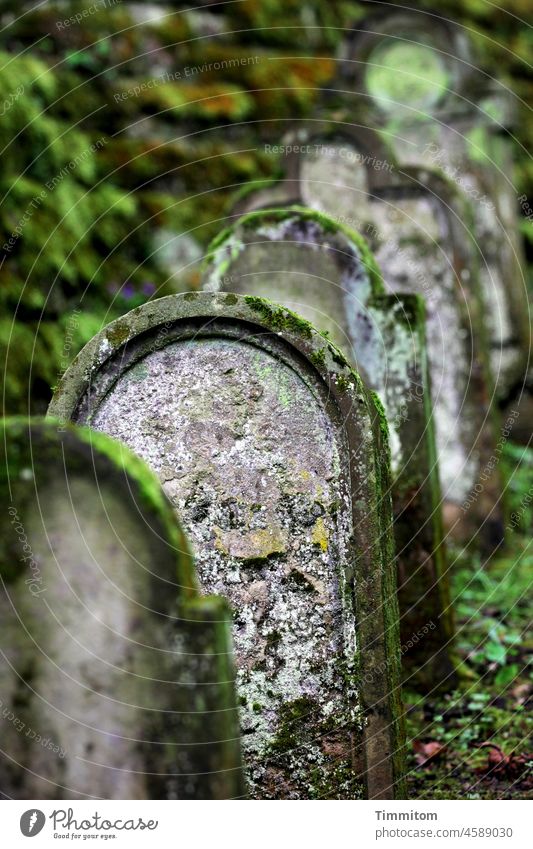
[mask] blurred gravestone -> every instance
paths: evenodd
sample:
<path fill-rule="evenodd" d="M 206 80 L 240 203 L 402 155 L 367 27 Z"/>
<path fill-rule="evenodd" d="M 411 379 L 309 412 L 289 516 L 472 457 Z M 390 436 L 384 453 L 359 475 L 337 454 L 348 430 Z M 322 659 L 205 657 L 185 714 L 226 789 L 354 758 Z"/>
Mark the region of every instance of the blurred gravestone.
<path fill-rule="evenodd" d="M 512 99 L 506 87 L 478 66 L 468 35 L 464 29 L 439 16 L 421 11 L 398 10 L 385 5 L 365 21 L 359 21 L 346 47 L 339 88 L 348 93 L 343 99 L 343 105 L 351 121 L 378 128 L 384 132 L 402 169 L 409 165 L 440 168 L 472 201 L 472 232 L 477 245 L 480 279 L 487 303 L 487 320 L 490 333 L 492 365 L 499 393 L 504 396 L 517 381 L 523 380 L 527 367 L 531 336 L 526 285 L 524 278 L 518 224 L 517 192 L 513 180 L 513 147 L 506 132 L 514 122 Z"/>
<path fill-rule="evenodd" d="M 403 658 L 409 674 L 415 673 L 419 681 L 429 688 L 454 686 L 455 677 L 451 646 L 453 629 L 442 540 L 439 485 L 430 406 L 423 303 L 419 296 L 386 296 L 375 262 L 363 241 L 328 218 L 298 207 L 285 210 L 266 210 L 243 217 L 215 243 L 204 276 L 204 287 L 270 297 L 305 315 L 345 351 L 365 381 L 378 394 L 385 408 L 391 438 L 395 532 L 397 548 L 402 645 L 410 645 Z M 410 640 L 423 627 L 430 626 L 423 639 Z"/>
<path fill-rule="evenodd" d="M 50 409 L 54 415 L 85 422 L 124 441 L 156 470 L 192 541 L 202 588 L 227 596 L 235 612 L 234 635 L 245 761 L 252 795 L 261 798 L 390 798 L 401 794 L 401 745 L 399 727 L 397 609 L 390 548 L 390 503 L 387 498 L 388 453 L 373 400 L 336 350 L 301 318 L 257 298 L 192 294 L 153 301 L 112 324 L 87 346 L 64 377 Z"/>
<path fill-rule="evenodd" d="M 5 797 L 23 799 L 60 799 L 233 798 L 245 794 L 241 767 L 239 734 L 227 604 L 220 598 L 199 596 L 192 557 L 171 508 L 152 472 L 129 450 L 105 436 L 83 428 L 59 427 L 51 421 L 8 419 L 2 423 L 2 552 L 0 701 L 2 708 L 2 757 L 0 761 L 0 786 Z"/>
<path fill-rule="evenodd" d="M 340 133 L 328 122 L 314 122 L 309 125 L 302 124 L 284 140 L 289 151 L 284 191 L 277 185 L 276 198 L 299 196 L 300 202 L 331 215 L 335 221 L 356 228 L 367 237 L 381 269 L 387 292 L 422 294 L 426 302 L 428 354 L 431 378 L 437 450 L 447 529 L 462 542 L 472 541 L 488 554 L 501 543 L 504 525 L 501 498 L 503 487 L 499 471 L 492 458 L 496 443 L 496 418 L 491 403 L 493 392 L 488 353 L 487 311 L 477 274 L 476 254 L 469 230 L 470 208 L 465 198 L 449 183 L 427 169 L 406 168 L 399 172 L 396 162 L 377 134 L 368 130 L 344 128 Z M 255 198 L 252 194 L 237 205 L 240 211 L 255 209 Z M 269 200 L 266 190 L 259 196 L 262 204 Z"/>

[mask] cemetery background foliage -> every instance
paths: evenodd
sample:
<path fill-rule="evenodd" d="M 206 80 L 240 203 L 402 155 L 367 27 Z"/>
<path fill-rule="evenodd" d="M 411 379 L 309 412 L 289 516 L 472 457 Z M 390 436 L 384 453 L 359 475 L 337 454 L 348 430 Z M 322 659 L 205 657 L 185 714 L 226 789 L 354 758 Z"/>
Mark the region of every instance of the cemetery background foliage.
<path fill-rule="evenodd" d="M 234 225 L 237 214 L 266 206 L 306 205 L 302 190 L 289 197 L 279 186 L 293 187 L 285 135 L 321 119 L 345 132 L 348 114 L 354 127 L 370 129 L 367 93 L 350 87 L 340 70 L 350 53 L 350 31 L 379 10 L 376 3 L 275 0 L 149 4 L 103 0 L 53 3 L 0 0 L 0 140 L 2 152 L 0 220 L 0 337 L 3 416 L 43 416 L 75 355 L 113 320 L 160 297 L 206 289 L 206 270 L 221 244 L 232 244 L 226 227 Z M 454 611 L 453 687 L 411 676 L 404 680 L 406 792 L 410 798 L 531 798 L 533 794 L 533 755 L 530 742 L 533 699 L 531 600 L 533 502 L 532 387 L 526 344 L 524 364 L 506 384 L 483 401 L 494 416 L 490 473 L 498 472 L 504 497 L 501 521 L 506 543 L 488 547 L 445 533 L 449 609 Z M 533 164 L 529 151 L 533 134 L 531 56 L 533 29 L 527 24 L 530 0 L 511 0 L 502 7 L 479 0 L 443 0 L 436 9 L 422 1 L 412 7 L 427 14 L 426 26 L 449 17 L 472 44 L 481 67 L 498 72 L 513 111 L 502 132 L 513 158 L 511 206 L 516 215 L 523 270 L 520 285 L 531 293 Z M 496 150 L 488 132 L 475 127 L 468 140 L 480 171 Z M 369 168 L 386 181 L 388 159 L 381 156 L 383 135 L 368 152 Z M 240 291 L 231 275 L 236 253 L 218 271 L 217 291 Z M 219 746 L 211 761 L 239 773 L 239 754 Z M 402 59 L 422 78 L 433 72 L 406 43 Z M 397 269 L 384 250 L 381 274 L 408 278 L 413 267 Z M 350 216 L 344 205 L 334 224 L 360 230 L 358 209 Z M 309 792 L 320 799 L 338 795 L 338 786 L 323 781 Z M 258 307 L 270 330 L 287 331 L 276 315 Z M 432 163 L 463 192 L 462 174 L 445 175 L 437 148 Z M 187 787 L 175 793 L 224 795 L 224 789 Z M 2 577 L 5 581 L 16 552 L 5 545 Z M 51 768 L 43 748 L 36 750 L 36 770 Z M 17 735 L 2 716 L 2 737 L 17 742 Z M 473 220 L 486 198 L 469 195 Z M 233 722 L 235 707 L 231 691 L 222 700 Z M 483 498 L 484 482 L 474 491 L 471 515 Z M 32 705 L 32 727 L 39 732 L 39 708 Z M 320 346 L 314 352 L 317 370 L 325 368 Z M 430 302 L 434 257 L 426 270 Z M 373 71 L 377 91 L 383 82 L 377 65 Z M 387 131 L 400 134 L 394 113 Z M 288 716 L 287 746 L 291 745 L 290 724 L 300 717 Z M 212 639 L 222 646 L 228 635 L 216 633 Z M 243 792 L 238 778 L 234 779 L 233 796 Z M 469 377 L 479 382 L 478 362 Z M 478 481 L 489 479 L 482 463 Z M 343 772 L 343 786 L 356 792 Z M 175 541 L 181 529 L 166 530 Z M 436 85 L 453 86 L 445 77 Z M 402 656 L 414 647 L 401 645 Z M 488 240 L 480 249 L 491 254 Z M 170 731 L 157 729 L 166 741 Z M 200 734 L 192 722 L 189 734 Z"/>

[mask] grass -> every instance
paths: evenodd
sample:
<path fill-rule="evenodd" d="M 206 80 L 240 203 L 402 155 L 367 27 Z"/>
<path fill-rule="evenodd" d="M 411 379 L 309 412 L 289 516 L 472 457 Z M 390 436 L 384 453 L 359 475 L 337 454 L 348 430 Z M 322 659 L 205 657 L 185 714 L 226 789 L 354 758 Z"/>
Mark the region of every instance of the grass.
<path fill-rule="evenodd" d="M 510 445 L 505 458 L 507 470 L 514 473 L 509 489 L 510 513 L 518 517 L 516 527 L 509 529 L 506 550 L 484 565 L 470 552 L 450 552 L 454 568 L 452 579 L 452 597 L 457 623 L 457 647 L 466 672 L 460 689 L 444 695 L 429 696 L 410 691 L 404 693 L 407 716 L 408 744 L 408 790 L 410 799 L 533 799 L 533 636 L 531 628 L 531 592 L 533 569 L 533 545 L 530 537 L 531 517 L 528 504 L 532 490 L 533 451 Z"/>

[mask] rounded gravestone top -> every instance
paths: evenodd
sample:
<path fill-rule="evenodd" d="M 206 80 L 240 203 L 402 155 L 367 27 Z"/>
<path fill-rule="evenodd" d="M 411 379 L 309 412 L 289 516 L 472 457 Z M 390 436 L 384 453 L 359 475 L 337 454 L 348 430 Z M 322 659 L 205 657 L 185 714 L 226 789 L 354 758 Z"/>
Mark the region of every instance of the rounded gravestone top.
<path fill-rule="evenodd" d="M 470 42 L 464 30 L 453 22 L 435 14 L 421 10 L 394 9 L 388 6 L 359 23 L 351 35 L 341 74 L 351 81 L 355 93 L 364 92 L 368 97 L 369 105 L 382 114 L 384 120 L 405 121 L 425 120 L 442 111 L 466 110 L 469 106 L 468 99 L 476 90 L 479 94 L 487 91 L 487 79 L 475 65 Z"/>
<path fill-rule="evenodd" d="M 168 786 L 177 780 L 176 719 L 169 715 L 183 707 L 183 690 L 176 686 L 184 667 L 183 655 L 175 648 L 175 626 L 186 604 L 198 595 L 189 547 L 154 474 L 125 447 L 106 436 L 72 426 L 59 429 L 55 421 L 7 419 L 0 425 L 3 456 L 0 475 L 1 522 L 0 565 L 0 613 L 2 621 L 0 664 L 0 693 L 8 721 L 2 735 L 5 756 L 0 763 L 0 783 L 5 793 L 14 798 L 155 798 L 172 796 Z"/>
<path fill-rule="evenodd" d="M 190 293 L 157 299 L 135 309 L 109 324 L 84 347 L 60 381 L 47 412 L 63 424 L 73 421 L 90 423 L 90 408 L 96 385 L 99 398 L 130 367 L 149 353 L 164 347 L 182 334 L 193 336 L 209 332 L 215 321 L 257 328 L 257 340 L 270 338 L 297 351 L 324 380 L 331 396 L 338 405 L 347 427 L 358 404 L 365 403 L 373 407 L 373 403 L 359 376 L 331 340 L 317 331 L 310 322 L 288 309 L 259 297 L 227 293 Z M 382 284 L 376 267 L 370 258 L 371 284 L 381 291 Z M 357 255 L 351 252 L 349 260 L 355 262 Z"/>
<path fill-rule="evenodd" d="M 433 109 L 445 98 L 452 79 L 450 70 L 442 56 L 437 51 L 426 45 L 399 41 L 395 43 L 384 42 L 377 45 L 368 57 L 365 81 L 369 93 L 379 108 L 392 115 L 402 105 L 407 104 L 414 110 L 424 114 Z"/>
<path fill-rule="evenodd" d="M 161 568 L 176 581 L 176 587 L 186 595 L 195 594 L 197 589 L 192 556 L 188 543 L 162 490 L 158 478 L 145 463 L 126 446 L 106 435 L 88 428 L 42 418 L 11 417 L 0 422 L 0 436 L 2 459 L 0 466 L 0 498 L 3 503 L 24 504 L 31 500 L 39 504 L 39 498 L 51 484 L 61 483 L 68 495 L 69 480 L 81 476 L 94 485 L 104 506 L 103 489 L 109 488 L 120 494 L 123 501 L 147 528 L 152 527 L 165 554 L 161 561 Z M 13 564 L 3 557 L 2 569 L 10 569 Z"/>

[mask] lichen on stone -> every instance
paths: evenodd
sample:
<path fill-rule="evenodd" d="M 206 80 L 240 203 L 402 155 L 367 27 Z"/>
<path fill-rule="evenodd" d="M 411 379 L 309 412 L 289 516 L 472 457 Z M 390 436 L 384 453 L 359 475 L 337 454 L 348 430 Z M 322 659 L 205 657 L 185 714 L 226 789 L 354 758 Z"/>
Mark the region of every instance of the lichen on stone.
<path fill-rule="evenodd" d="M 328 784 L 340 799 L 354 788 L 331 754 L 339 746 L 348 752 L 351 737 L 362 733 L 357 690 L 348 690 L 339 669 L 339 657 L 349 666 L 357 656 L 352 596 L 346 593 L 351 515 L 337 506 L 347 498 L 341 482 L 342 450 L 320 398 L 293 369 L 264 350 L 239 340 L 202 338 L 173 343 L 142 358 L 144 380 L 135 383 L 127 371 L 94 412 L 91 425 L 124 441 L 160 474 L 166 493 L 188 530 L 203 590 L 227 596 L 234 609 L 233 629 L 245 759 L 252 796 L 276 799 L 283 790 L 303 799 Z M 301 719 L 302 748 L 282 754 L 277 744 L 286 704 L 308 699 L 314 702 L 313 718 L 325 732 L 322 740 L 310 734 L 308 718 Z M 259 299 L 245 302 L 273 332 L 278 326 L 308 341 L 310 326 L 286 310 Z"/>

